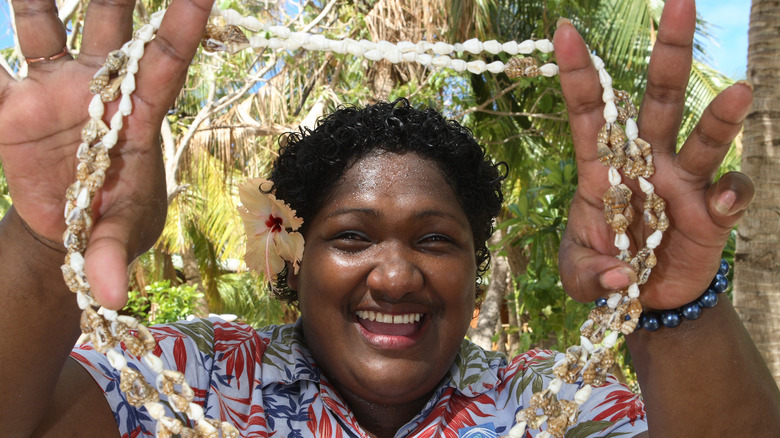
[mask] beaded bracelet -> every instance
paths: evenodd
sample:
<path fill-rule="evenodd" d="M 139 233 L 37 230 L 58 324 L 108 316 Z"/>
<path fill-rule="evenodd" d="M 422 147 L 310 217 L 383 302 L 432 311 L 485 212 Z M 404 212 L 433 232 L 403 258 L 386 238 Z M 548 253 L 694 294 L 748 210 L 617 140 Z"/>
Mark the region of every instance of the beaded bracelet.
<path fill-rule="evenodd" d="M 729 287 L 729 283 L 726 276 L 731 268 L 725 259 L 722 259 L 718 271 L 706 291 L 697 299 L 687 304 L 677 308 L 658 312 L 654 311 L 645 311 L 640 315 L 638 327 L 653 332 L 657 330 L 662 326 L 669 328 L 677 327 L 684 319 L 690 320 L 694 320 L 698 318 L 704 308 L 711 308 L 718 304 L 718 295 L 726 291 Z M 600 298 L 595 301 L 596 307 L 602 307 L 607 305 L 607 298 Z"/>

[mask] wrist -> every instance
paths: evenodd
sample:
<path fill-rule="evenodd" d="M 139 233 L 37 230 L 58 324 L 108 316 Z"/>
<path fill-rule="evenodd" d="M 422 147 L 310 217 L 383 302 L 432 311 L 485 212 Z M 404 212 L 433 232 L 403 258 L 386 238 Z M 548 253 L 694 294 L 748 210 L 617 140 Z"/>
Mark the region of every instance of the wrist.
<path fill-rule="evenodd" d="M 727 277 L 730 268 L 727 262 L 722 259 L 718 271 L 708 287 L 698 298 L 678 308 L 662 310 L 646 310 L 642 312 L 637 327 L 653 332 L 662 327 L 670 328 L 674 328 L 678 326 L 685 320 L 694 320 L 699 318 L 704 310 L 715 307 L 718 303 L 720 295 L 728 290 L 729 284 Z"/>

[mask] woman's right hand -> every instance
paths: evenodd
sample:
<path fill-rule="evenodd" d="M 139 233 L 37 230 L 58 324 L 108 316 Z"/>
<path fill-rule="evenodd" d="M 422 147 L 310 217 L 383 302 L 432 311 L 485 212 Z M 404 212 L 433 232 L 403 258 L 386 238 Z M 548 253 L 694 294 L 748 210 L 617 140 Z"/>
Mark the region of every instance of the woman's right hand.
<path fill-rule="evenodd" d="M 94 227 L 86 253 L 86 271 L 96 297 L 101 304 L 113 308 L 121 307 L 126 299 L 127 280 L 126 267 L 129 260 L 152 246 L 161 232 L 167 208 L 164 172 L 158 138 L 161 121 L 179 93 L 211 9 L 212 0 L 173 0 L 155 39 L 147 45 L 136 79 L 137 86 L 133 96 L 133 113 L 125 119 L 118 143 L 111 151 L 111 166 L 107 172 L 104 188 L 98 192 L 93 204 Z M 92 96 L 88 90 L 88 83 L 109 52 L 117 49 L 132 36 L 133 0 L 120 0 L 112 2 L 90 2 L 86 18 L 80 55 L 74 60 L 68 55 L 57 59 L 29 63 L 28 77 L 16 82 L 6 71 L 0 71 L 0 155 L 15 210 L 33 232 L 46 239 L 61 243 L 65 226 L 63 216 L 66 188 L 75 181 L 76 151 L 81 141 L 81 129 L 89 119 L 87 109 Z M 13 1 L 18 36 L 23 54 L 29 59 L 51 56 L 60 52 L 66 44 L 65 28 L 58 18 L 54 0 Z M 117 102 L 106 105 L 106 123 L 118 108 Z"/>

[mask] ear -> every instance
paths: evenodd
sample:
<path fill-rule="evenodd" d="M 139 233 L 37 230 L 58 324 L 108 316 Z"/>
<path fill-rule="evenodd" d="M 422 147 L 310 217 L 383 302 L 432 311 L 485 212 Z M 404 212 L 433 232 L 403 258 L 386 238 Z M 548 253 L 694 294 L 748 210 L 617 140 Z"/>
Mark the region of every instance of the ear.
<path fill-rule="evenodd" d="M 287 261 L 287 284 L 290 290 L 298 291 L 299 279 L 299 273 L 295 273 L 292 265 Z M 300 266 L 299 271 L 300 273 Z"/>

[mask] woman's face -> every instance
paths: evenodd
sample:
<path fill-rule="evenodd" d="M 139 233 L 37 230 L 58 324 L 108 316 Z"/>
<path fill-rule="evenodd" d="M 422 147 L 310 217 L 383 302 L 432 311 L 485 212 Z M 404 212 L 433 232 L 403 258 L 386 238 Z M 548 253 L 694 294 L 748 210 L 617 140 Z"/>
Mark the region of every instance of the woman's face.
<path fill-rule="evenodd" d="M 476 272 L 474 241 L 467 217 L 460 207 L 455 194 L 434 162 L 412 153 L 402 155 L 377 152 L 356 162 L 337 183 L 316 216 L 307 224 L 305 253 L 299 274 L 290 278 L 290 286 L 297 290 L 306 340 L 318 364 L 342 395 L 384 405 L 399 405 L 416 401 L 433 390 L 449 369 L 462 341 L 474 309 Z"/>

